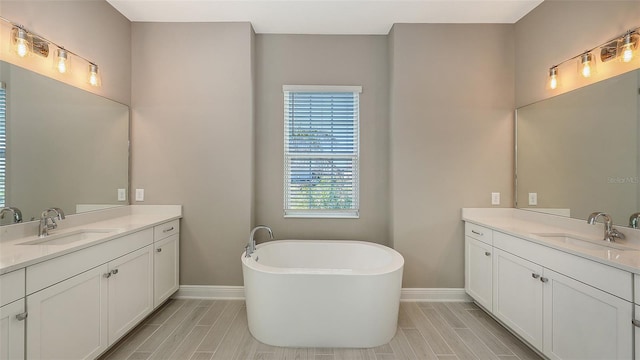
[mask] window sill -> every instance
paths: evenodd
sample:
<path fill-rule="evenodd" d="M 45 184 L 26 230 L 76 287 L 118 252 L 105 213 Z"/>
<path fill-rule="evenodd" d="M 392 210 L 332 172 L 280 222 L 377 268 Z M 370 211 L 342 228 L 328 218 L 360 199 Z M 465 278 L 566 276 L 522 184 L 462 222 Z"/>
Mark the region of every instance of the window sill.
<path fill-rule="evenodd" d="M 302 211 L 294 211 L 290 210 L 284 212 L 284 218 L 306 218 L 311 219 L 315 218 L 338 219 L 359 219 L 359 211 L 332 212 L 324 211 L 320 211 L 316 212 L 308 211 L 300 210 Z"/>

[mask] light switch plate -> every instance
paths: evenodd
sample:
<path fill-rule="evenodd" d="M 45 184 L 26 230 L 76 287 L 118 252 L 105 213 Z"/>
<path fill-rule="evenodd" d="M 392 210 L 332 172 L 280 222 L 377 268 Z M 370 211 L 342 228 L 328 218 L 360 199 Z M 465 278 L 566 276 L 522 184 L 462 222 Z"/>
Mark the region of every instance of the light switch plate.
<path fill-rule="evenodd" d="M 122 188 L 118 189 L 117 190 L 117 195 L 118 201 L 126 201 L 126 189 Z"/>
<path fill-rule="evenodd" d="M 492 192 L 491 195 L 491 204 L 494 205 L 500 205 L 500 193 L 498 192 Z"/>
<path fill-rule="evenodd" d="M 136 189 L 135 192 L 135 200 L 138 201 L 144 201 L 144 189 Z"/>
<path fill-rule="evenodd" d="M 537 205 L 537 193 L 528 193 L 528 205 L 533 206 Z"/>

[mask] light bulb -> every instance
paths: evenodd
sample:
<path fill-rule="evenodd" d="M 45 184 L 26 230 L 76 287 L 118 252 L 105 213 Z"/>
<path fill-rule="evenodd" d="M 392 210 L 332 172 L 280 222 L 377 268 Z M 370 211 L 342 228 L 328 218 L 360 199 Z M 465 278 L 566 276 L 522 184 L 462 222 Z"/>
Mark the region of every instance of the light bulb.
<path fill-rule="evenodd" d="M 585 63 L 583 63 L 582 75 L 586 78 L 590 77 L 591 75 L 591 68 L 589 63 L 587 62 Z"/>
<path fill-rule="evenodd" d="M 592 59 L 592 57 L 590 53 L 586 53 L 581 56 L 581 59 L 582 67 L 581 72 L 582 76 L 586 78 L 590 77 L 592 73 L 591 63 Z"/>
<path fill-rule="evenodd" d="M 57 63 L 56 67 L 59 73 L 63 74 L 67 72 L 67 67 L 68 69 L 67 62 L 68 60 L 67 51 L 63 49 L 58 49 L 57 52 Z"/>
<path fill-rule="evenodd" d="M 17 39 L 16 44 L 16 48 L 17 54 L 21 57 L 25 57 L 28 53 L 28 46 L 25 40 L 23 39 Z"/>
<path fill-rule="evenodd" d="M 16 53 L 20 57 L 24 57 L 28 55 L 30 46 L 27 32 L 23 28 L 15 27 L 14 30 L 14 39 L 15 43 L 14 44 Z"/>
<path fill-rule="evenodd" d="M 632 41 L 631 32 L 628 32 L 628 33 L 624 35 L 622 49 L 623 49 L 622 54 L 622 58 L 623 62 L 629 62 L 632 60 L 633 56 L 634 44 Z"/>
<path fill-rule="evenodd" d="M 629 62 L 632 60 L 633 56 L 633 51 L 631 47 L 632 46 L 627 46 L 623 52 L 623 61 L 625 62 Z"/>
<path fill-rule="evenodd" d="M 88 81 L 91 86 L 100 86 L 100 79 L 98 73 L 98 66 L 94 64 L 90 64 L 89 69 L 89 76 Z"/>
<path fill-rule="evenodd" d="M 549 71 L 550 78 L 549 81 L 549 88 L 552 89 L 552 90 L 557 88 L 558 83 L 557 74 L 558 70 L 557 67 L 551 67 Z"/>

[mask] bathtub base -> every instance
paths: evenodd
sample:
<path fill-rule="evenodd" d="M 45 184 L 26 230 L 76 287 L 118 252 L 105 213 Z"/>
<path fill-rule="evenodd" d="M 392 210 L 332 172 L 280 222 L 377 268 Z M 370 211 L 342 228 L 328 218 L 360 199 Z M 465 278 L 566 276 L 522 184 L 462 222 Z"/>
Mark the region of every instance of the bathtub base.
<path fill-rule="evenodd" d="M 268 345 L 286 347 L 332 347 L 369 348 L 386 344 L 395 336 L 397 326 L 400 290 L 401 273 L 401 269 L 395 273 L 380 275 L 369 279 L 360 277 L 333 275 L 328 276 L 300 275 L 292 275 L 286 280 L 287 286 L 283 288 L 281 276 L 261 273 L 245 275 L 245 292 L 249 330 L 257 340 Z M 250 268 L 244 271 L 251 273 Z"/>

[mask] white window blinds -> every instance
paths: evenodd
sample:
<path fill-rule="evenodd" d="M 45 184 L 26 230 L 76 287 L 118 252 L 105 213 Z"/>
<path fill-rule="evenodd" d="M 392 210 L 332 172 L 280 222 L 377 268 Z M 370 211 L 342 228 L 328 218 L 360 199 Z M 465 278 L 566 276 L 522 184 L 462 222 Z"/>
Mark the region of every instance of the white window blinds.
<path fill-rule="evenodd" d="M 4 207 L 6 203 L 6 133 L 6 91 L 4 83 L 0 82 L 0 207 Z"/>
<path fill-rule="evenodd" d="M 358 174 L 359 152 L 359 95 L 362 87 L 352 86 L 285 86 L 283 87 L 284 97 L 284 162 L 284 211 L 286 217 L 358 217 L 359 204 L 358 193 L 359 178 Z"/>

